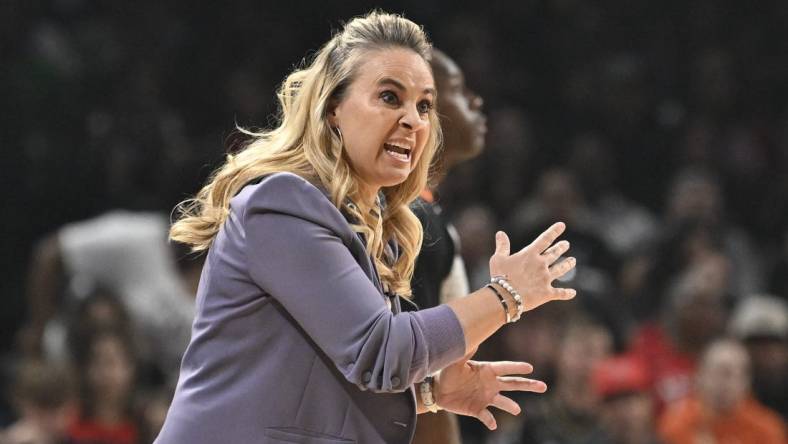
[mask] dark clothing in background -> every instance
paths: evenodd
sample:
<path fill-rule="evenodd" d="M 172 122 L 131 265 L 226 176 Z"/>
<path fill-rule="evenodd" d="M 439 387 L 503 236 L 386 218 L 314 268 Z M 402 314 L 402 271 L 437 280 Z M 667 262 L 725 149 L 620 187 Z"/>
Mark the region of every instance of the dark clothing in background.
<path fill-rule="evenodd" d="M 424 235 L 421 249 L 417 259 L 412 280 L 413 301 L 419 310 L 438 306 L 441 302 L 441 292 L 443 284 L 452 272 L 456 250 L 454 241 L 449 232 L 447 222 L 443 217 L 441 207 L 420 197 L 410 206 L 423 226 Z M 458 418 L 453 414 L 443 411 L 435 413 L 425 413 L 418 416 L 413 444 L 457 444 L 461 442 Z M 403 303 L 403 310 L 412 308 Z M 464 295 L 451 295 L 459 297 Z"/>
<path fill-rule="evenodd" d="M 422 225 L 424 232 L 422 247 L 417 259 L 412 280 L 413 301 L 420 308 L 427 308 L 437 306 L 440 302 L 440 295 L 442 283 L 448 276 L 451 270 L 455 253 L 455 246 L 447 228 L 447 224 L 442 215 L 440 207 L 436 204 L 427 202 L 423 198 L 419 198 L 410 206 Z"/>

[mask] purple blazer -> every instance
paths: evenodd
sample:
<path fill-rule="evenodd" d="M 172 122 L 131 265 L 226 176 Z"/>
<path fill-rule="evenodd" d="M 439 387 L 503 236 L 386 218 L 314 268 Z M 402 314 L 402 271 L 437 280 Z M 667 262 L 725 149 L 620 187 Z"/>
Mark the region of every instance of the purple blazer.
<path fill-rule="evenodd" d="M 408 443 L 412 439 L 416 418 L 413 384 L 462 357 L 465 347 L 461 325 L 452 310 L 445 306 L 414 312 L 399 312 L 399 301 L 395 299 L 393 312 L 387 308 L 375 268 L 357 234 L 323 192 L 297 175 L 278 172 L 244 188 L 231 202 L 229 216 L 209 250 L 200 281 L 191 341 L 183 357 L 177 390 L 156 444 L 243 443 Z"/>

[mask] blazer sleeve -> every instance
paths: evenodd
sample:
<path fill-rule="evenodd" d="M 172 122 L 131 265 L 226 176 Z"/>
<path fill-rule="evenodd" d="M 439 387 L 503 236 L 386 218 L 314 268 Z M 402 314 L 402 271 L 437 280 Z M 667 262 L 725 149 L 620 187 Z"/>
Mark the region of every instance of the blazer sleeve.
<path fill-rule="evenodd" d="M 265 178 L 250 192 L 243 218 L 246 254 L 251 277 L 258 286 L 279 303 L 332 361 L 347 380 L 364 389 L 387 392 L 403 391 L 415 382 L 461 358 L 464 354 L 465 344 L 462 328 L 454 312 L 446 306 L 394 315 L 385 305 L 383 297 L 361 268 L 346 244 L 348 235 L 354 235 L 342 216 L 321 191 L 297 175 L 281 173 Z"/>

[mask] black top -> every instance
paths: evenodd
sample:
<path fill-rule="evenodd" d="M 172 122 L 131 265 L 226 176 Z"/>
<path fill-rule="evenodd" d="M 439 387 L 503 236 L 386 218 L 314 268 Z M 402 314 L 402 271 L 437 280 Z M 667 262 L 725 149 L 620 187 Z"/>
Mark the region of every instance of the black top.
<path fill-rule="evenodd" d="M 413 292 L 413 301 L 421 309 L 433 307 L 440 304 L 440 290 L 443 282 L 451 271 L 455 253 L 454 243 L 447 229 L 447 224 L 441 214 L 441 209 L 437 204 L 427 202 L 420 197 L 410 206 L 422 224 L 424 231 L 424 240 L 416 262 L 413 278 L 411 283 Z M 408 310 L 408 306 L 403 306 L 403 310 Z"/>

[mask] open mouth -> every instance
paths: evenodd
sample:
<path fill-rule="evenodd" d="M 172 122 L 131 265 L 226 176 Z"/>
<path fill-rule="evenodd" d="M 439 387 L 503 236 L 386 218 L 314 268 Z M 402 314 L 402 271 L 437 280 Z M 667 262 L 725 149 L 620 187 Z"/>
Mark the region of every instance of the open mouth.
<path fill-rule="evenodd" d="M 384 146 L 386 153 L 399 160 L 405 162 L 409 161 L 411 157 L 411 149 L 409 148 L 394 144 L 389 143 L 385 143 Z"/>

